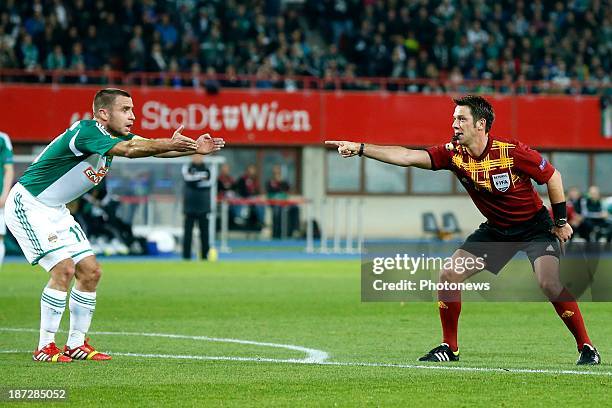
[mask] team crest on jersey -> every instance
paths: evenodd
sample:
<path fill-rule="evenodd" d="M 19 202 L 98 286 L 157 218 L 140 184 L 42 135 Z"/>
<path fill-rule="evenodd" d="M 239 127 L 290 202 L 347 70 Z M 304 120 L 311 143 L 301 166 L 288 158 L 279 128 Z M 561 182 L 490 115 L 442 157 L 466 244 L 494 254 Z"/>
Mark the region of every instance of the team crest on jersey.
<path fill-rule="evenodd" d="M 493 174 L 492 177 L 493 183 L 496 189 L 500 191 L 501 192 L 505 192 L 510 188 L 510 184 L 511 182 L 509 173 L 505 173 L 497 174 Z"/>
<path fill-rule="evenodd" d="M 50 243 L 54 243 L 57 242 L 58 238 L 58 236 L 56 234 L 52 233 L 48 235 L 48 240 Z"/>
<path fill-rule="evenodd" d="M 98 170 L 98 172 L 95 171 L 92 166 L 91 166 L 86 169 L 83 172 L 88 179 L 97 186 L 102 180 L 107 173 L 108 171 L 108 167 L 103 167 Z"/>

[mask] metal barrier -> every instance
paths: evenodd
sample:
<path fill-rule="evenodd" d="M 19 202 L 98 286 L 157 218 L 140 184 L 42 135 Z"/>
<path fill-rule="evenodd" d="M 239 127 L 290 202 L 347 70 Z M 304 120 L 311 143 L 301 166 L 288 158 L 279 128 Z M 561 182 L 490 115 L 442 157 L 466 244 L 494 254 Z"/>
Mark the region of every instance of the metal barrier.
<path fill-rule="evenodd" d="M 320 235 L 318 251 L 315 246 L 313 222 L 314 218 L 313 204 L 310 202 L 306 202 L 306 220 L 307 224 L 306 235 L 306 252 L 311 253 L 318 252 L 324 254 L 337 254 L 344 253 L 349 254 L 362 253 L 364 239 L 363 222 L 363 215 L 364 203 L 363 199 L 343 198 L 326 198 L 317 203 L 317 212 L 319 220 Z M 344 228 L 341 229 L 340 219 L 342 214 L 344 217 Z M 332 244 L 331 249 L 328 243 L 330 235 L 332 238 Z M 331 211 L 332 217 L 328 218 Z"/>
<path fill-rule="evenodd" d="M 583 88 L 589 87 L 600 95 L 606 95 L 610 88 L 610 84 L 604 81 L 571 79 L 567 84 L 560 85 L 551 80 L 512 80 L 464 79 L 457 81 L 442 77 L 432 78 L 359 77 L 353 78 L 334 77 L 330 79 L 313 76 L 284 76 L 280 75 L 272 80 L 284 90 L 284 81 L 289 80 L 301 89 L 361 91 L 400 91 L 409 92 L 426 87 L 448 93 L 457 93 L 476 92 L 481 88 L 491 93 L 514 94 L 541 94 L 552 93 L 561 94 L 566 90 L 576 90 L 579 94 Z M 228 75 L 220 73 L 214 74 L 195 74 L 184 72 L 133 72 L 127 73 L 115 70 L 48 70 L 37 68 L 31 70 L 23 69 L 0 68 L 0 83 L 57 84 L 68 87 L 73 86 L 94 85 L 142 87 L 177 87 L 185 89 L 204 88 L 207 81 L 212 81 L 222 87 L 229 83 L 231 88 L 256 88 L 261 79 L 260 75 Z M 82 78 L 87 78 L 85 83 L 81 82 Z"/>
<path fill-rule="evenodd" d="M 288 219 L 287 214 L 291 206 L 301 206 L 304 212 L 303 219 L 306 224 L 306 236 L 305 253 L 335 254 L 356 254 L 361 253 L 364 241 L 363 220 L 364 199 L 342 198 L 327 198 L 314 203 L 310 200 L 301 198 L 295 199 L 276 200 L 256 198 L 243 199 L 239 198 L 225 198 L 220 201 L 221 212 L 220 221 L 221 228 L 219 240 L 219 250 L 223 253 L 228 253 L 232 251 L 228 243 L 229 235 L 229 213 L 230 205 L 261 205 L 281 207 L 281 235 L 286 236 Z M 320 233 L 319 248 L 316 247 L 314 225 L 314 221 L 318 219 Z"/>
<path fill-rule="evenodd" d="M 288 211 L 290 207 L 303 205 L 308 212 L 308 200 L 302 198 L 286 199 L 274 199 L 252 198 L 224 198 L 219 201 L 221 205 L 221 211 L 220 222 L 221 226 L 220 237 L 220 252 L 225 253 L 230 253 L 231 249 L 228 243 L 229 229 L 230 220 L 229 219 L 229 213 L 230 205 L 250 206 L 255 205 L 280 207 L 281 213 L 280 222 L 281 220 L 281 237 L 287 237 L 288 225 Z"/>

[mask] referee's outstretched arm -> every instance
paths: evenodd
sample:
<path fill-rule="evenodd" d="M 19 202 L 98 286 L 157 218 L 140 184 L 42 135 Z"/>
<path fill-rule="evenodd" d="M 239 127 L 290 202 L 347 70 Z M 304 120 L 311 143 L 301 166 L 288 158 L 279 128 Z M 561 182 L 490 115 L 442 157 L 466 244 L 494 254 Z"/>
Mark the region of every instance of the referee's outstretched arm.
<path fill-rule="evenodd" d="M 356 156 L 363 156 L 381 161 L 387 163 L 404 167 L 411 166 L 427 169 L 432 169 L 431 159 L 428 153 L 424 150 L 418 150 L 410 149 L 400 146 L 385 146 L 355 142 L 347 141 L 325 141 L 325 145 L 332 145 L 337 147 L 340 155 L 345 158 Z"/>

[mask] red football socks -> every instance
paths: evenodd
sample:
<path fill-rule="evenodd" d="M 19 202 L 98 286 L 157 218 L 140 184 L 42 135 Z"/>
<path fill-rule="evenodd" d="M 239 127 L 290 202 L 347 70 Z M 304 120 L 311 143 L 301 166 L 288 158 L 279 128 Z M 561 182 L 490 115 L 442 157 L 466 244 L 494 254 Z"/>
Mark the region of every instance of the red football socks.
<path fill-rule="evenodd" d="M 458 351 L 458 340 L 457 342 L 458 324 L 459 317 L 461 310 L 461 291 L 445 291 L 443 290 L 438 292 L 438 304 L 443 334 L 443 338 L 442 342 L 448 344 L 452 351 Z"/>
<path fill-rule="evenodd" d="M 556 300 L 551 302 L 559 316 L 573 335 L 576 341 L 578 349 L 581 350 L 584 344 L 592 345 L 586 330 L 579 307 L 572 294 L 564 288 L 560 295 Z"/>

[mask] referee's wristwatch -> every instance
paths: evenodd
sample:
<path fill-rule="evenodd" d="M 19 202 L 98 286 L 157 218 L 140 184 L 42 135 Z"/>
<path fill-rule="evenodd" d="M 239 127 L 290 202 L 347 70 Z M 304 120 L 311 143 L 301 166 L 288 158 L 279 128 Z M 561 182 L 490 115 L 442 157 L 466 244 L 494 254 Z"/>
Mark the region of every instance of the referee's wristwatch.
<path fill-rule="evenodd" d="M 555 221 L 555 226 L 559 228 L 560 228 L 564 227 L 567 223 L 567 219 L 565 218 L 560 218 L 556 220 Z"/>

